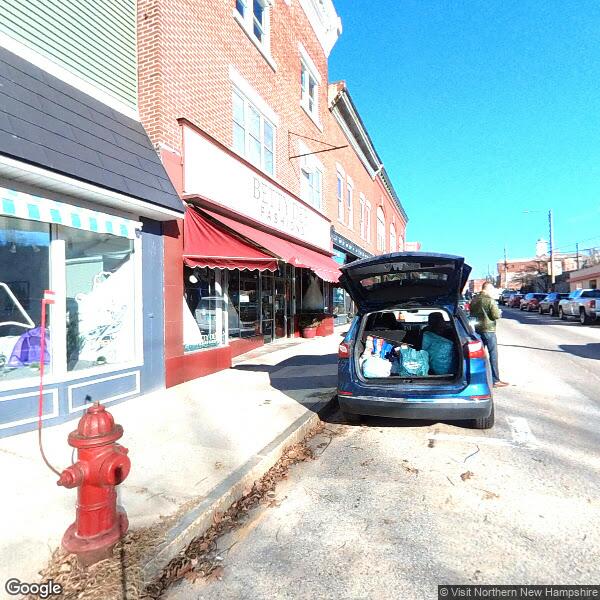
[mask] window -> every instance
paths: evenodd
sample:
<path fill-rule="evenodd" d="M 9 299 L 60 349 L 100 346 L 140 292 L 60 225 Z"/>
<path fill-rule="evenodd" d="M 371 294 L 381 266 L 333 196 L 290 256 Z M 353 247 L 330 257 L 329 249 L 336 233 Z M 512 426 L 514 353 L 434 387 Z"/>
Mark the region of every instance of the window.
<path fill-rule="evenodd" d="M 133 255 L 133 241 L 125 238 L 64 227 L 62 237 L 65 243 L 66 260 L 67 356 L 67 369 L 71 371 L 107 364 L 123 364 L 135 359 L 133 342 L 135 338 L 134 289 L 132 283 L 135 278 Z"/>
<path fill-rule="evenodd" d="M 304 62 L 301 62 L 301 101 L 302 105 L 309 114 L 317 119 L 318 111 L 318 85 L 315 78 Z"/>
<path fill-rule="evenodd" d="M 315 64 L 303 45 L 300 42 L 298 46 L 300 56 L 301 78 L 301 105 L 317 126 L 322 129 L 319 117 L 319 88 L 321 84 L 321 77 Z"/>
<path fill-rule="evenodd" d="M 390 244 L 389 251 L 392 252 L 396 252 L 397 250 L 397 243 L 395 226 L 392 222 L 390 225 Z"/>
<path fill-rule="evenodd" d="M 254 42 L 259 46 L 263 46 L 268 49 L 269 41 L 269 15 L 267 7 L 267 0 L 236 0 L 236 8 L 237 18 L 240 23 Z"/>
<path fill-rule="evenodd" d="M 301 159 L 301 198 L 309 204 L 319 210 L 323 209 L 322 187 L 324 168 L 321 162 L 311 153 L 311 149 L 301 141 L 298 145 L 298 154 L 304 155 Z"/>
<path fill-rule="evenodd" d="M 371 242 L 371 204 L 367 199 L 365 202 L 365 218 L 366 238 L 367 242 Z"/>
<path fill-rule="evenodd" d="M 221 282 L 222 273 L 216 269 L 204 268 L 194 268 L 184 267 L 184 291 L 185 295 L 184 312 L 184 350 L 187 352 L 205 349 L 225 344 L 223 315 L 223 298 Z"/>
<path fill-rule="evenodd" d="M 322 209 L 322 170 L 317 167 L 309 167 L 305 165 L 302 169 L 302 198 L 308 203 L 320 210 Z"/>
<path fill-rule="evenodd" d="M 377 214 L 376 235 L 377 249 L 381 252 L 385 252 L 386 248 L 386 233 L 385 218 L 383 210 L 381 207 L 377 207 Z"/>
<path fill-rule="evenodd" d="M 44 290 L 49 288 L 50 274 L 50 227 L 42 223 L 0 216 L 0 382 L 34 376 L 38 373 L 41 360 L 41 302 Z M 46 347 L 44 358 L 47 371 L 50 371 L 49 333 L 48 328 L 45 333 Z"/>
<path fill-rule="evenodd" d="M 257 271 L 251 272 L 247 271 L 231 270 L 228 275 L 228 297 L 229 301 L 227 313 L 228 317 L 229 340 L 240 338 L 251 337 L 260 334 L 260 318 L 258 310 L 258 300 L 259 276 Z"/>
<path fill-rule="evenodd" d="M 364 197 L 361 192 L 360 197 L 360 234 L 361 238 L 366 240 L 366 202 Z"/>
<path fill-rule="evenodd" d="M 338 220 L 343 223 L 344 221 L 344 180 L 343 175 L 338 169 L 337 176 L 336 195 L 337 199 L 338 213 Z"/>
<path fill-rule="evenodd" d="M 354 228 L 353 227 L 353 186 L 349 177 L 347 181 L 346 197 L 347 219 L 347 224 L 350 229 Z"/>
<path fill-rule="evenodd" d="M 23 378 L 37 377 L 42 359 L 48 373 L 56 377 L 74 371 L 109 365 L 125 366 L 136 359 L 138 347 L 137 336 L 136 288 L 137 270 L 134 250 L 137 244 L 128 237 L 9 217 L 0 216 L 0 384 Z M 41 303 L 44 292 L 52 286 L 56 294 L 56 303 L 47 309 L 47 331 L 41 331 Z M 44 357 L 41 351 L 42 334 L 46 343 Z M 82 220 L 74 209 L 69 216 Z M 94 221 L 100 213 L 94 213 Z"/>
<path fill-rule="evenodd" d="M 236 152 L 270 175 L 274 175 L 274 159 L 275 129 L 271 122 L 240 92 L 234 88 L 233 95 L 233 147 Z"/>
<path fill-rule="evenodd" d="M 398 251 L 403 252 L 404 250 L 404 240 L 402 235 L 399 235 L 398 238 Z"/>

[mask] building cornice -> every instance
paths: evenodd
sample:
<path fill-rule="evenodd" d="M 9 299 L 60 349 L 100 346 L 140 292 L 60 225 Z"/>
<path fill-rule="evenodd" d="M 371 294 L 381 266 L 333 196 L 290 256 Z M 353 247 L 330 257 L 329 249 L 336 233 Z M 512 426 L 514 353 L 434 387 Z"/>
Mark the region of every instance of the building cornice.
<path fill-rule="evenodd" d="M 342 31 L 342 25 L 341 20 L 336 11 L 332 0 L 298 0 L 307 17 L 324 52 L 327 58 Z"/>

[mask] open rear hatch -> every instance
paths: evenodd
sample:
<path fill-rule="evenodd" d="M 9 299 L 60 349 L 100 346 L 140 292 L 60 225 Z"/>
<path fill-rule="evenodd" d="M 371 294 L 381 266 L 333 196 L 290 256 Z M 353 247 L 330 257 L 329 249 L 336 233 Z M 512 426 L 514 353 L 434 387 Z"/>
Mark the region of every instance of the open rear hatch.
<path fill-rule="evenodd" d="M 467 282 L 471 270 L 462 257 L 442 254 L 401 252 L 382 255 L 357 261 L 341 267 L 340 282 L 351 296 L 361 313 L 388 309 L 412 303 L 416 305 L 429 306 L 434 305 L 448 307 L 454 314 L 458 306 L 461 293 Z"/>

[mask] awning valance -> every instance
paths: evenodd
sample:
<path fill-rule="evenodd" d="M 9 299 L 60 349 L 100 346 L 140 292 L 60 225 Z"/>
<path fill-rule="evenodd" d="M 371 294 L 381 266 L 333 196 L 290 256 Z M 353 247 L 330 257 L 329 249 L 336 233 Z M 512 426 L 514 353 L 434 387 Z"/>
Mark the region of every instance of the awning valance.
<path fill-rule="evenodd" d="M 325 281 L 336 283 L 341 275 L 338 266 L 331 257 L 313 250 L 242 223 L 230 218 L 206 209 L 202 209 L 207 214 L 224 225 L 256 243 L 289 264 L 303 268 L 309 268 Z"/>
<path fill-rule="evenodd" d="M 269 270 L 273 271 L 277 270 L 277 258 L 270 255 L 233 234 L 226 228 L 221 227 L 203 216 L 193 208 L 187 207 L 184 221 L 184 263 L 190 267 L 205 267 L 227 269 Z"/>
<path fill-rule="evenodd" d="M 141 228 L 141 223 L 134 221 L 83 208 L 6 188 L 0 187 L 0 215 L 19 218 L 52 224 L 56 224 L 83 230 L 114 235 L 131 239 L 135 239 L 137 229 Z"/>

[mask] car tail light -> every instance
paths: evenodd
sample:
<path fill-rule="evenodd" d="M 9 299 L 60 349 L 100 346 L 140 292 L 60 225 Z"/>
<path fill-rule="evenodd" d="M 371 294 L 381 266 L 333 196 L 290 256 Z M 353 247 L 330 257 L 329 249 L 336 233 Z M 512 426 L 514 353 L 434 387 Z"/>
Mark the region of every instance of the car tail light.
<path fill-rule="evenodd" d="M 589 307 L 593 309 L 597 308 L 596 307 L 596 301 L 594 300 L 590 300 L 588 304 Z"/>
<path fill-rule="evenodd" d="M 468 358 L 472 359 L 483 358 L 485 357 L 485 353 L 483 343 L 478 340 L 476 341 L 472 341 L 467 344 L 468 354 Z"/>
<path fill-rule="evenodd" d="M 345 358 L 343 359 L 349 358 L 350 354 L 350 349 L 349 345 L 345 342 L 343 342 L 339 345 L 338 352 L 338 358 Z"/>

